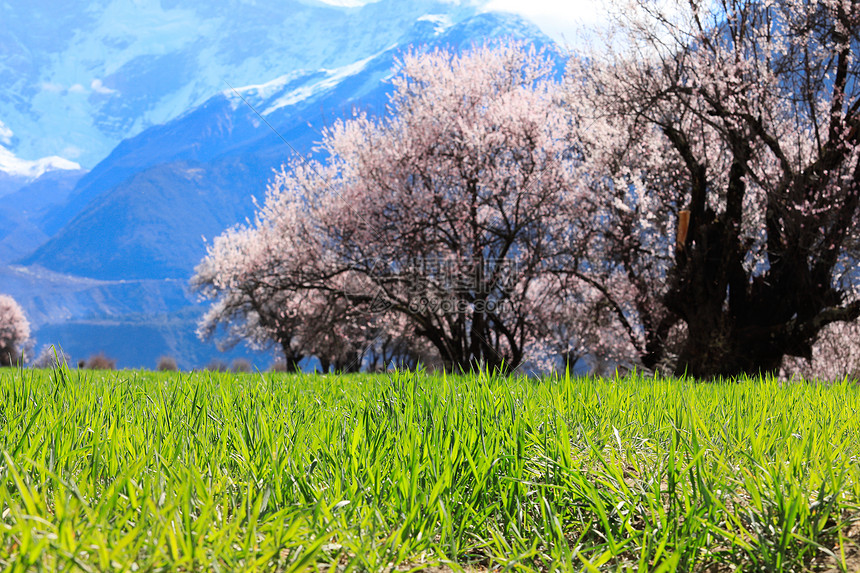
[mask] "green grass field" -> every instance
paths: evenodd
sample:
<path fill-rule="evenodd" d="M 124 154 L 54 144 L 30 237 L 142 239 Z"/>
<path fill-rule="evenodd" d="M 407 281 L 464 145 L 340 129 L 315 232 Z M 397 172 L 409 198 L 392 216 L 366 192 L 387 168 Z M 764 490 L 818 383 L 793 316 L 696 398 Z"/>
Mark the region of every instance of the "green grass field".
<path fill-rule="evenodd" d="M 860 537 L 860 388 L 853 384 L 782 383 L 759 379 L 709 384 L 650 378 L 526 380 L 487 376 L 447 377 L 410 373 L 344 376 L 3 370 L 0 381 L 0 571 L 191 571 L 406 570 L 759 571 L 856 570 Z"/>

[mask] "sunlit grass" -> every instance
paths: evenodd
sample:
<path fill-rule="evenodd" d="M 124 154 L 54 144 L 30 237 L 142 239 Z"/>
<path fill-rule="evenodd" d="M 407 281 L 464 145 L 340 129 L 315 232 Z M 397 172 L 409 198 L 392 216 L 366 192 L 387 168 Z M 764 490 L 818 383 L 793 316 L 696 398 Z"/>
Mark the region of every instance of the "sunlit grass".
<path fill-rule="evenodd" d="M 412 373 L 343 376 L 5 370 L 0 375 L 0 571 L 217 571 L 380 570 L 434 565 L 459 569 L 626 571 L 802 571 L 825 567 L 849 571 L 857 555 L 855 522 L 860 518 L 860 416 L 856 415 L 860 390 L 853 384 L 782 383 L 761 379 L 706 384 L 655 378 L 526 380 L 487 376 L 446 377 Z"/>

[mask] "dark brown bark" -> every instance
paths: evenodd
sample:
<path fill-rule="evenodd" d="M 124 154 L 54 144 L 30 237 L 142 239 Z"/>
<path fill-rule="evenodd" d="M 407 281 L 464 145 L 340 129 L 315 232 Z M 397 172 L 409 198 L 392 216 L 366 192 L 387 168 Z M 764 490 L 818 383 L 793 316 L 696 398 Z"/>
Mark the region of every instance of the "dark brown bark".
<path fill-rule="evenodd" d="M 811 103 L 818 154 L 802 166 L 783 149 L 779 130 L 768 124 L 769 110 L 762 111 L 742 91 L 680 82 L 672 89 L 653 95 L 654 108 L 647 110 L 651 120 L 663 131 L 685 169 L 690 203 L 679 207 L 691 212 L 685 235 L 679 231 L 674 263 L 670 268 L 664 304 L 670 313 L 687 324 L 687 334 L 675 367 L 676 373 L 706 378 L 777 372 L 785 355 L 811 358 L 812 348 L 822 328 L 835 321 L 851 321 L 860 317 L 860 301 L 849 302 L 850 293 L 838 280 L 840 260 L 860 216 L 860 167 L 852 163 L 852 150 L 858 143 L 860 103 L 856 90 L 857 70 L 851 68 L 851 54 L 858 46 L 853 16 L 840 7 L 834 15 L 824 11 L 809 18 L 819 18 L 821 36 L 815 39 L 832 52 L 831 77 L 809 64 L 809 49 L 787 55 L 784 61 L 767 61 L 782 81 L 800 91 L 798 101 L 813 102 L 826 97 L 829 112 L 819 131 Z M 750 166 L 765 149 L 779 165 L 781 176 L 766 186 L 766 244 L 757 269 L 751 270 L 743 264 L 750 253 L 740 236 L 748 178 L 755 181 L 756 173 Z M 683 116 L 683 109 L 717 131 L 731 159 L 726 186 L 720 190 L 708 177 L 709 158 L 691 143 L 697 137 L 690 127 L 677 119 Z M 771 24 L 761 18 L 768 10 L 753 2 L 736 8 L 741 11 L 713 37 L 730 38 L 736 49 L 759 48 L 752 28 Z M 646 366 L 658 363 L 665 353 L 666 321 L 644 325 L 649 346 L 641 357 Z M 707 200 L 719 191 L 721 207 L 716 211 Z M 708 53 L 714 47 L 706 41 L 695 49 Z M 684 66 L 683 49 L 678 55 L 678 70 Z M 715 68 L 721 56 L 714 56 Z"/>
<path fill-rule="evenodd" d="M 287 372 L 300 372 L 300 361 L 305 357 L 300 353 L 296 353 L 291 347 L 290 342 L 291 338 L 285 341 L 281 341 L 281 346 L 284 356 L 286 368 Z"/>

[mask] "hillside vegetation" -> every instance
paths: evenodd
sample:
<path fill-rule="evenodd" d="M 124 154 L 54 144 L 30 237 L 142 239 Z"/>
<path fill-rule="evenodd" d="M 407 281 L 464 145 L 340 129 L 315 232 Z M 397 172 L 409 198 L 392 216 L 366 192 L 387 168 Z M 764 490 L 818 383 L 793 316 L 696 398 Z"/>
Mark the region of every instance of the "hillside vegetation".
<path fill-rule="evenodd" d="M 456 377 L 403 372 L 375 375 L 324 375 L 36 371 L 0 370 L 0 571 L 261 571 L 406 569 L 644 571 L 756 571 L 854 570 L 856 566 L 860 493 L 858 387 L 852 383 L 829 384 L 753 379 L 711 384 L 636 376 L 600 379 L 558 377 L 539 380 L 478 375 Z"/>

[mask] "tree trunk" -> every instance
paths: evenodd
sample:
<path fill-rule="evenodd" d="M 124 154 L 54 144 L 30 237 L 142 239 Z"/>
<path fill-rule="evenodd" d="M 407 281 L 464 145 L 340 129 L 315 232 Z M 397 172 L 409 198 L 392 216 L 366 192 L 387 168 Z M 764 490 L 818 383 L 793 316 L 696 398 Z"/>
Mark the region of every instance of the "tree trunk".
<path fill-rule="evenodd" d="M 811 359 L 813 345 L 821 328 L 836 320 L 853 320 L 860 315 L 860 304 L 840 305 L 841 297 L 831 286 L 830 276 L 811 278 L 815 274 L 802 250 L 783 250 L 779 259 L 772 259 L 770 270 L 757 277 L 749 278 L 742 265 L 744 252 L 721 231 L 728 222 L 709 213 L 709 223 L 697 226 L 693 244 L 688 244 L 688 252 L 679 253 L 666 301 L 667 307 L 687 323 L 688 332 L 675 368 L 675 374 L 705 379 L 777 373 L 786 354 Z"/>
<path fill-rule="evenodd" d="M 321 356 L 317 358 L 320 360 L 320 365 L 322 373 L 325 374 L 329 373 L 331 365 L 331 363 L 329 359 Z"/>
<path fill-rule="evenodd" d="M 300 367 L 299 362 L 305 357 L 301 354 L 294 351 L 293 352 L 288 339 L 286 343 L 282 342 L 281 346 L 285 361 L 285 365 L 287 372 L 300 372 Z"/>

